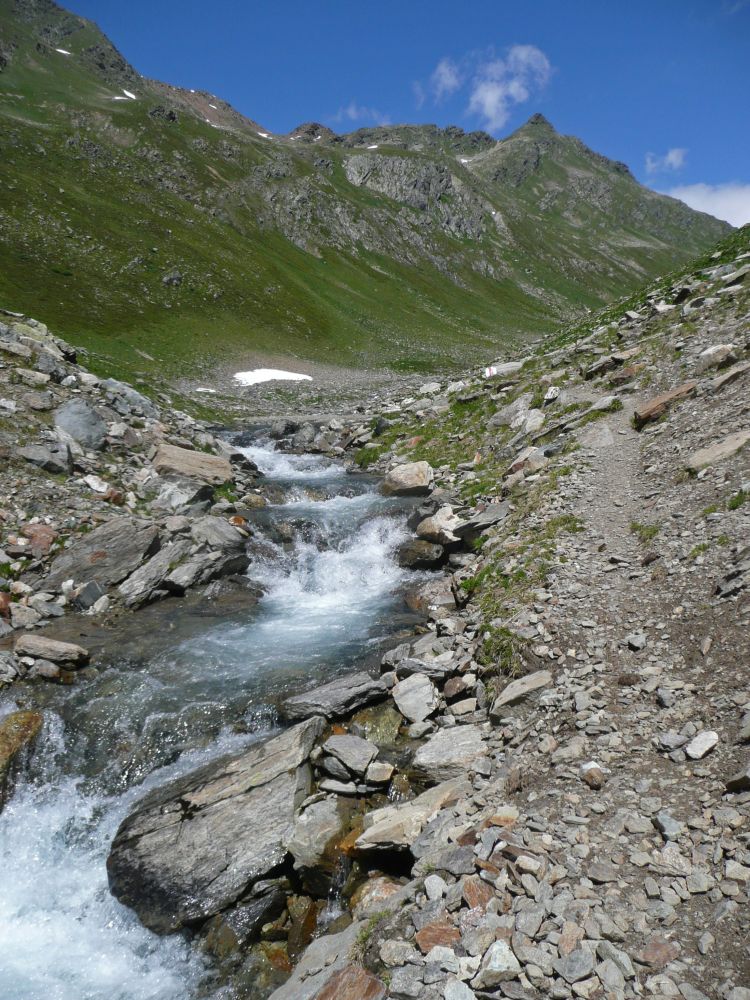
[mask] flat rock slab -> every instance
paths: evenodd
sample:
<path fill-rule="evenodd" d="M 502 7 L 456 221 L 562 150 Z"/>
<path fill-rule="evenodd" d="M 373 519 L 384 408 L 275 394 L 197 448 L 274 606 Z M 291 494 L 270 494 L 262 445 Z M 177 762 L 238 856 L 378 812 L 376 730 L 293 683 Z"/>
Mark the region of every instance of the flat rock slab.
<path fill-rule="evenodd" d="M 365 829 L 355 842 L 355 849 L 365 852 L 408 848 L 417 838 L 426 824 L 446 805 L 458 801 L 471 792 L 471 784 L 464 777 L 442 783 L 424 792 L 411 801 L 381 808 L 365 815 L 364 822 Z"/>
<path fill-rule="evenodd" d="M 359 672 L 341 678 L 302 694 L 286 699 L 279 708 L 282 717 L 291 721 L 310 718 L 319 715 L 328 719 L 341 717 L 375 701 L 381 700 L 387 695 L 387 689 L 383 681 L 371 677 L 365 672 Z"/>
<path fill-rule="evenodd" d="M 155 470 L 161 475 L 177 475 L 215 485 L 220 485 L 233 479 L 232 465 L 227 458 L 163 443 L 159 447 L 152 463 Z"/>
<path fill-rule="evenodd" d="M 674 404 L 694 394 L 697 388 L 697 382 L 690 381 L 658 395 L 637 407 L 634 412 L 633 419 L 635 427 L 639 429 L 662 416 Z"/>
<path fill-rule="evenodd" d="M 44 659 L 55 663 L 78 666 L 88 661 L 90 653 L 86 649 L 76 644 L 54 640 L 40 634 L 28 633 L 20 636 L 15 645 L 15 653 L 19 656 L 28 656 Z"/>
<path fill-rule="evenodd" d="M 363 921 L 354 921 L 349 927 L 337 934 L 324 935 L 312 941 L 303 954 L 286 983 L 272 993 L 268 1000 L 313 1000 L 331 981 L 336 974 L 342 971 L 350 965 L 350 953 L 354 947 L 360 932 L 366 925 Z"/>
<path fill-rule="evenodd" d="M 264 877 L 287 858 L 286 842 L 292 832 L 296 809 L 311 789 L 311 773 L 306 759 L 325 725 L 322 719 L 315 717 L 246 752 L 210 764 L 146 796 L 121 825 L 114 840 L 107 863 L 111 891 L 123 903 L 134 909 L 145 926 L 163 934 L 206 920 L 241 898 L 254 882 Z"/>
<path fill-rule="evenodd" d="M 478 759 L 486 756 L 487 750 L 480 728 L 473 725 L 464 725 L 441 730 L 431 737 L 420 747 L 415 755 L 412 766 L 415 773 L 419 778 L 435 782 L 443 782 L 464 775 Z"/>
<path fill-rule="evenodd" d="M 159 536 L 156 526 L 125 516 L 113 518 L 87 535 L 82 535 L 53 561 L 50 572 L 44 583 L 44 589 L 58 590 L 64 581 L 72 578 L 77 586 L 95 580 L 104 590 L 119 583 L 133 572 L 143 560 L 159 549 Z"/>
<path fill-rule="evenodd" d="M 91 404 L 80 398 L 73 398 L 63 404 L 55 411 L 54 418 L 55 426 L 62 430 L 86 450 L 99 450 L 103 447 L 107 433 L 107 425 Z"/>
<path fill-rule="evenodd" d="M 723 461 L 733 456 L 750 442 L 750 430 L 744 430 L 733 433 L 720 441 L 694 452 L 687 460 L 686 467 L 691 473 L 696 473 L 705 468 Z"/>
<path fill-rule="evenodd" d="M 504 706 L 512 704 L 521 700 L 533 692 L 549 685 L 552 681 L 552 674 L 546 670 L 541 670 L 517 679 L 508 684 L 495 700 L 492 707 L 491 714 L 496 716 Z"/>
<path fill-rule="evenodd" d="M 507 517 L 510 504 L 506 501 L 490 504 L 482 511 L 455 526 L 452 530 L 455 535 L 461 538 L 466 538 L 481 534 L 490 527 L 502 521 Z"/>

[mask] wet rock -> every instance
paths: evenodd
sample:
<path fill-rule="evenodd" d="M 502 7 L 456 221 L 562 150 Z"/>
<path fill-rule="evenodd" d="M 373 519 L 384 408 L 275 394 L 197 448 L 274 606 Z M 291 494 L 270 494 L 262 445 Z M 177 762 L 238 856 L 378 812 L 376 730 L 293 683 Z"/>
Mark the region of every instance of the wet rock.
<path fill-rule="evenodd" d="M 429 492 L 433 479 L 433 471 L 429 463 L 421 461 L 395 466 L 389 471 L 383 481 L 382 486 L 382 491 L 388 495 L 406 496 L 411 495 L 423 495 Z"/>
<path fill-rule="evenodd" d="M 471 724 L 441 730 L 426 741 L 417 751 L 412 764 L 415 775 L 422 779 L 434 782 L 443 782 L 463 775 L 480 761 L 486 757 L 487 750 L 480 728 Z"/>
<path fill-rule="evenodd" d="M 104 445 L 107 434 L 107 425 L 91 404 L 80 398 L 73 398 L 62 405 L 55 411 L 54 418 L 55 426 L 63 431 L 87 451 L 99 451 Z"/>
<path fill-rule="evenodd" d="M 0 720 L 0 809 L 1 811 L 11 791 L 12 780 L 20 762 L 37 737 L 42 728 L 43 718 L 41 714 L 33 711 L 16 711 Z"/>
<path fill-rule="evenodd" d="M 191 550 L 190 540 L 180 539 L 163 548 L 119 585 L 118 592 L 125 604 L 130 607 L 135 607 L 148 601 L 154 591 L 163 586 L 166 579 Z"/>
<path fill-rule="evenodd" d="M 312 891 L 326 893 L 335 864 L 334 847 L 343 835 L 351 817 L 353 805 L 351 800 L 335 796 L 328 796 L 310 804 L 296 817 L 292 831 L 285 843 L 288 850 L 294 859 L 294 867 L 302 876 L 305 887 Z"/>
<path fill-rule="evenodd" d="M 420 539 L 410 539 L 399 546 L 397 553 L 397 561 L 401 567 L 415 570 L 435 568 L 441 564 L 445 555 L 443 546 Z"/>
<path fill-rule="evenodd" d="M 366 924 L 356 920 L 346 929 L 336 934 L 325 935 L 315 940 L 308 946 L 287 982 L 272 993 L 268 1000 L 312 1000 L 332 979 L 335 974 L 347 967 L 350 963 L 350 954 L 360 932 Z"/>
<path fill-rule="evenodd" d="M 205 920 L 238 900 L 252 884 L 267 875 L 287 858 L 286 843 L 293 829 L 295 809 L 310 792 L 311 778 L 307 757 L 323 729 L 323 720 L 315 717 L 244 753 L 213 763 L 147 795 L 121 825 L 114 840 L 107 863 L 111 891 L 122 902 L 134 909 L 145 926 L 162 933 Z"/>
<path fill-rule="evenodd" d="M 154 553 L 159 548 L 159 534 L 155 525 L 124 516 L 112 519 L 90 533 L 79 537 L 53 561 L 48 577 L 43 581 L 46 589 L 59 590 L 65 580 L 72 579 L 79 585 L 95 580 L 104 590 L 119 583 L 134 571 L 144 559 Z"/>
<path fill-rule="evenodd" d="M 220 485 L 233 479 L 232 465 L 227 458 L 163 443 L 159 447 L 152 463 L 155 470 L 161 475 L 175 475 L 215 485 Z"/>
<path fill-rule="evenodd" d="M 15 645 L 15 653 L 19 656 L 29 656 L 48 660 L 52 662 L 69 666 L 79 666 L 87 662 L 89 658 L 89 651 L 76 644 L 54 640 L 38 633 L 29 633 L 20 636 Z"/>
<path fill-rule="evenodd" d="M 379 679 L 374 679 L 364 672 L 360 672 L 337 679 L 303 694 L 293 696 L 285 700 L 280 707 L 280 712 L 283 718 L 294 721 L 319 715 L 329 719 L 345 716 L 369 704 L 383 699 L 387 693 L 386 685 Z"/>

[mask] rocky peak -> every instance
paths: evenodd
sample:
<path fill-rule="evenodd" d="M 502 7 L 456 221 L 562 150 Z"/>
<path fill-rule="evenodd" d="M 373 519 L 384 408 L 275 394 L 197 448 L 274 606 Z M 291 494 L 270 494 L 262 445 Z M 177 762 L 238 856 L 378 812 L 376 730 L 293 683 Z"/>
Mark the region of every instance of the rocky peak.
<path fill-rule="evenodd" d="M 329 142 L 336 139 L 336 133 L 326 126 L 317 122 L 308 122 L 299 125 L 288 134 L 287 138 L 307 142 Z"/>

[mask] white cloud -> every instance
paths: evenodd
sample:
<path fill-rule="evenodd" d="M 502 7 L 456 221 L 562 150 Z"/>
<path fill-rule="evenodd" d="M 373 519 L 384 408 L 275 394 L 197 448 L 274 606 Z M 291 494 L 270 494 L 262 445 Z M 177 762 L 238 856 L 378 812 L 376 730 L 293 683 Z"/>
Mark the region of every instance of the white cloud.
<path fill-rule="evenodd" d="M 450 96 L 460 88 L 463 82 L 462 75 L 456 63 L 448 57 L 444 57 L 438 63 L 430 78 L 430 87 L 436 102 L 440 102 L 446 97 Z"/>
<path fill-rule="evenodd" d="M 663 156 L 659 156 L 651 152 L 647 152 L 645 160 L 645 166 L 647 173 L 652 174 L 679 170 L 685 165 L 688 150 L 685 148 L 676 147 L 670 149 Z"/>
<path fill-rule="evenodd" d="M 750 222 L 750 184 L 735 182 L 714 185 L 701 183 L 674 187 L 665 193 L 684 202 L 692 208 L 710 214 L 735 226 L 741 226 Z"/>
<path fill-rule="evenodd" d="M 525 103 L 531 96 L 545 87 L 551 75 L 552 67 L 546 55 L 534 45 L 516 45 L 508 49 L 504 58 L 497 58 L 480 62 L 475 69 L 469 101 L 468 111 L 480 116 L 486 129 L 492 131 L 500 129 L 507 121 L 514 105 Z"/>
<path fill-rule="evenodd" d="M 416 108 L 421 109 L 426 100 L 426 95 L 424 87 L 420 81 L 413 81 L 412 87 Z"/>
<path fill-rule="evenodd" d="M 345 107 L 341 107 L 336 114 L 332 116 L 330 120 L 334 123 L 339 124 L 343 122 L 364 122 L 373 123 L 377 125 L 386 125 L 390 124 L 390 117 L 375 108 L 358 104 L 355 100 L 351 100 Z"/>

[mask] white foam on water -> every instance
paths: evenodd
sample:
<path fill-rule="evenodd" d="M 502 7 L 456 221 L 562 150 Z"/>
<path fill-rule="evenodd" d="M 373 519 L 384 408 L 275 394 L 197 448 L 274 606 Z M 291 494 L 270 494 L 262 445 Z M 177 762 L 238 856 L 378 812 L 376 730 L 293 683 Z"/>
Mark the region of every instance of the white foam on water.
<path fill-rule="evenodd" d="M 304 374 L 275 369 L 257 369 L 255 370 L 235 373 L 234 378 L 243 385 L 247 386 L 275 380 L 290 381 L 312 381 L 311 376 Z"/>
<path fill-rule="evenodd" d="M 299 455 L 277 451 L 263 445 L 237 447 L 238 451 L 254 462 L 262 473 L 270 478 L 286 481 L 345 479 L 347 474 L 341 465 L 323 457 L 305 454 Z"/>
<path fill-rule="evenodd" d="M 46 762 L 36 780 L 21 781 L 0 817 L 0 864 L 3 886 L 0 896 L 0 996 L 5 1000 L 162 1000 L 186 1000 L 206 972 L 202 961 L 181 936 L 160 937 L 142 926 L 134 913 L 116 901 L 109 891 L 105 863 L 110 844 L 120 823 L 146 789 L 192 768 L 207 758 L 205 754 L 186 755 L 180 764 L 152 775 L 145 785 L 113 797 L 87 790 L 82 779 L 69 776 L 56 765 L 66 754 L 61 722 L 55 717 L 47 723 L 37 745 L 36 758 Z"/>

